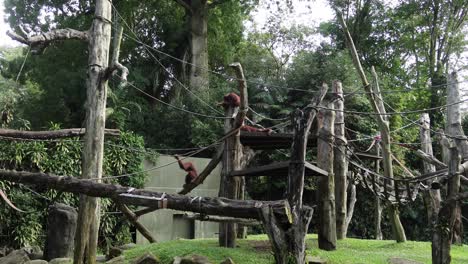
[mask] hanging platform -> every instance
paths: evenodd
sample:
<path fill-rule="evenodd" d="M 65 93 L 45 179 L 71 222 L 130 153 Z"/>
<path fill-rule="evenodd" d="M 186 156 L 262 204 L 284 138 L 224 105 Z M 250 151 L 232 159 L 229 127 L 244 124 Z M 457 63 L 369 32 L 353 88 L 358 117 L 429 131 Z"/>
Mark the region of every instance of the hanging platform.
<path fill-rule="evenodd" d="M 268 134 L 264 132 L 253 132 L 241 131 L 240 135 L 241 143 L 242 145 L 247 146 L 255 150 L 278 149 L 290 149 L 293 139 L 293 134 L 285 133 L 276 133 Z M 311 133 L 311 136 L 309 136 L 308 147 L 316 146 L 316 138 L 315 133 Z"/>
<path fill-rule="evenodd" d="M 268 176 L 272 177 L 281 176 L 287 176 L 289 167 L 289 160 L 284 162 L 277 162 L 268 165 L 250 168 L 245 169 L 231 172 L 230 176 L 244 176 L 248 177 L 263 176 Z M 328 176 L 328 172 L 308 162 L 305 162 L 305 176 Z"/>

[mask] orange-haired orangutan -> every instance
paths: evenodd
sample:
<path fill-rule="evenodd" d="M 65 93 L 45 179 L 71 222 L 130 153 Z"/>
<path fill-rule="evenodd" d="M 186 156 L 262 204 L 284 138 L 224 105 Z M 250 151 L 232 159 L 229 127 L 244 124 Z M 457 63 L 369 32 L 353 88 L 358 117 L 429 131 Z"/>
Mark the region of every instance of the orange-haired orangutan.
<path fill-rule="evenodd" d="M 240 131 L 255 132 L 263 132 L 269 135 L 273 132 L 271 129 L 267 128 L 256 128 L 251 126 L 245 125 L 243 125 L 240 129 L 242 130 Z"/>
<path fill-rule="evenodd" d="M 178 162 L 180 168 L 187 172 L 187 174 L 185 177 L 185 183 L 188 184 L 192 182 L 198 177 L 198 173 L 195 167 L 192 162 L 184 162 L 181 160 L 180 159 L 178 155 L 175 155 L 174 157 Z"/>
<path fill-rule="evenodd" d="M 240 105 L 240 97 L 235 93 L 229 93 L 223 97 L 223 102 L 218 103 L 218 105 L 222 105 L 224 108 L 231 107 L 239 107 Z"/>

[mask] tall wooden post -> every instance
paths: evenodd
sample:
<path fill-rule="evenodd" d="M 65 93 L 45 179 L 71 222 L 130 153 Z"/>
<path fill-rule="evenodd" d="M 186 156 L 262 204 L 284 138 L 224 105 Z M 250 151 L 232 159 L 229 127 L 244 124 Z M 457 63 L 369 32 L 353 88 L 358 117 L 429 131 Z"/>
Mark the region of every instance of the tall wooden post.
<path fill-rule="evenodd" d="M 335 121 L 334 132 L 336 140 L 335 141 L 336 146 L 334 152 L 334 164 L 335 188 L 336 210 L 336 227 L 337 239 L 343 239 L 346 237 L 347 229 L 346 223 L 347 205 L 347 186 L 348 188 L 347 180 L 348 166 L 346 156 L 346 149 L 347 141 L 345 136 L 344 107 L 344 101 L 342 84 L 338 81 L 334 81 L 333 86 L 333 90 L 337 98 L 334 104 L 335 109 L 337 109 Z"/>
<path fill-rule="evenodd" d="M 341 13 L 337 12 L 339 22 L 342 26 L 345 36 L 347 44 L 350 50 L 351 55 L 354 64 L 360 77 L 367 96 L 373 111 L 377 114 L 375 118 L 379 127 L 382 139 L 381 143 L 382 147 L 383 165 L 384 175 L 389 178 L 393 178 L 392 156 L 391 151 L 391 145 L 389 123 L 385 117 L 386 115 L 384 103 L 380 92 L 377 75 L 373 67 L 372 70 L 371 68 L 374 80 L 374 85 L 370 84 L 362 67 L 360 61 L 355 45 L 344 20 Z M 394 237 L 397 242 L 406 242 L 406 237 L 405 232 L 400 220 L 397 205 L 389 205 L 389 212 L 390 220 Z"/>
<path fill-rule="evenodd" d="M 318 232 L 318 244 L 320 249 L 327 250 L 335 250 L 337 237 L 336 230 L 336 223 L 335 200 L 334 189 L 335 191 L 334 180 L 333 161 L 334 156 L 333 152 L 334 134 L 333 136 L 334 129 L 335 113 L 331 110 L 325 110 L 321 109 L 319 112 L 319 118 L 323 118 L 322 126 L 319 130 L 319 133 L 317 147 L 317 166 L 329 172 L 328 177 L 320 177 L 319 179 L 317 195 L 319 223 Z M 333 104 L 329 103 L 326 108 L 333 108 Z"/>
<path fill-rule="evenodd" d="M 381 200 L 379 196 L 375 196 L 375 209 L 374 213 L 375 219 L 375 239 L 378 240 L 382 240 L 383 236 L 381 228 L 382 212 L 382 207 Z M 376 158 L 375 165 L 375 170 L 378 174 L 380 171 L 380 160 Z M 380 156 L 380 145 L 376 143 L 375 147 L 376 151 L 376 156 Z"/>
<path fill-rule="evenodd" d="M 451 257 L 450 253 L 453 233 L 453 226 L 455 225 L 457 218 L 457 207 L 459 207 L 459 202 L 456 200 L 446 203 L 442 206 L 435 219 L 436 223 L 432 240 L 432 264 L 451 264 Z M 449 153 L 449 175 L 450 181 L 459 178 L 458 169 L 460 165 L 460 159 L 457 148 L 453 142 L 450 142 Z M 452 195 L 449 193 L 453 190 L 453 184 L 449 184 L 449 192 L 448 199 L 455 198 L 456 194 Z"/>
<path fill-rule="evenodd" d="M 425 195 L 423 197 L 426 205 L 427 211 L 427 217 L 429 226 L 433 227 L 435 219 L 440 208 L 441 197 L 439 189 L 431 189 L 423 193 Z M 433 156 L 432 141 L 430 133 L 430 121 L 429 114 L 425 113 L 421 115 L 420 122 L 420 134 L 421 150 L 428 155 Z M 435 166 L 429 163 L 424 161 L 423 164 L 423 170 L 424 174 L 435 172 L 436 170 Z M 435 180 L 431 180 L 430 184 Z"/>
<path fill-rule="evenodd" d="M 317 114 L 315 107 L 319 105 L 327 92 L 328 87 L 325 83 L 321 88 L 320 93 L 313 98 L 310 105 L 304 111 L 296 110 L 293 117 L 294 133 L 293 142 L 291 148 L 291 159 L 288 170 L 288 181 L 287 198 L 291 209 L 289 213 L 291 218 L 289 223 L 281 222 L 274 213 L 271 207 L 263 206 L 260 210 L 260 215 L 266 231 L 271 241 L 276 264 L 287 264 L 291 263 L 301 264 L 305 264 L 305 238 L 313 212 L 313 208 L 302 205 L 304 183 L 305 163 L 307 143 L 312 123 Z"/>
<path fill-rule="evenodd" d="M 457 149 L 465 162 L 468 158 L 468 142 L 462 138 L 466 139 L 461 124 L 460 103 L 459 105 L 460 98 L 459 87 L 457 78 L 457 74 L 454 72 L 448 76 L 447 97 L 447 112 L 446 135 L 456 137 L 455 142 Z M 452 214 L 455 215 L 455 221 L 451 227 L 453 236 L 451 242 L 462 245 L 463 241 L 463 225 L 461 217 L 461 209 L 460 204 L 458 201 L 455 207 L 454 205 Z M 449 180 L 448 189 L 448 199 L 452 198 L 460 192 L 460 175 L 457 174 Z"/>
<path fill-rule="evenodd" d="M 86 133 L 84 139 L 84 144 L 82 166 L 82 178 L 102 178 L 103 151 L 107 89 L 107 79 L 105 78 L 109 60 L 109 49 L 111 37 L 111 0 L 96 0 L 95 5 L 95 13 L 92 26 L 90 30 L 89 49 L 86 112 Z M 96 263 L 97 243 L 100 218 L 99 202 L 97 198 L 81 195 L 77 230 L 75 240 L 75 246 L 74 263 L 88 263 L 92 264 Z"/>
<path fill-rule="evenodd" d="M 243 154 L 243 148 L 240 142 L 240 130 L 235 135 L 227 138 L 225 141 L 222 163 L 221 181 L 220 186 L 219 196 L 234 199 L 239 199 L 242 181 L 242 178 L 238 176 L 234 177 L 230 177 L 229 174 L 234 170 L 240 170 L 242 166 Z M 235 63 L 230 66 L 235 70 L 239 86 L 241 102 L 238 111 L 236 107 L 230 106 L 226 107 L 225 112 L 226 117 L 233 117 L 229 119 L 226 119 L 224 127 L 225 134 L 229 133 L 232 129 L 240 128 L 243 124 L 248 108 L 248 101 L 247 86 L 241 65 L 239 63 Z M 233 248 L 236 246 L 237 230 L 237 224 L 233 223 L 221 223 L 219 229 L 219 242 L 220 246 Z M 237 114 L 234 118 L 233 116 L 237 112 Z"/>

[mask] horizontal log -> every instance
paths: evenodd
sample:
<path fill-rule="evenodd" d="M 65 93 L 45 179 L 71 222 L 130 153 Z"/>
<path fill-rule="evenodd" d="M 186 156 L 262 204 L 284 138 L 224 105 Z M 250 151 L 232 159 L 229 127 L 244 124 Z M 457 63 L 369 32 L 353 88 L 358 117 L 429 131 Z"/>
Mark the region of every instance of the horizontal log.
<path fill-rule="evenodd" d="M 68 138 L 84 136 L 86 129 L 84 128 L 72 128 L 70 129 L 65 129 L 49 131 L 26 131 L 7 129 L 0 129 L 0 137 L 5 137 L 18 139 L 47 140 L 53 139 Z M 114 136 L 119 136 L 121 132 L 117 129 L 105 129 L 105 135 Z"/>
<path fill-rule="evenodd" d="M 251 219 L 236 218 L 230 217 L 218 216 L 214 216 L 198 214 L 186 213 L 183 217 L 187 219 L 193 220 L 204 221 L 214 222 L 225 223 L 236 223 L 241 224 L 247 226 L 253 226 L 263 224 L 257 220 Z"/>
<path fill-rule="evenodd" d="M 239 218 L 260 219 L 259 210 L 262 206 L 271 206 L 279 219 L 286 223 L 292 223 L 292 218 L 288 202 L 283 200 L 277 201 L 232 200 L 231 199 L 212 197 L 193 197 L 176 194 L 169 194 L 134 188 L 101 183 L 97 183 L 91 180 L 85 180 L 67 176 L 58 176 L 41 173 L 22 172 L 5 170 L 0 170 L 0 180 L 38 186 L 49 189 L 53 189 L 76 194 L 82 194 L 94 197 L 110 198 L 125 204 L 155 208 L 164 208 L 182 211 L 187 211 L 210 215 L 219 215 Z"/>

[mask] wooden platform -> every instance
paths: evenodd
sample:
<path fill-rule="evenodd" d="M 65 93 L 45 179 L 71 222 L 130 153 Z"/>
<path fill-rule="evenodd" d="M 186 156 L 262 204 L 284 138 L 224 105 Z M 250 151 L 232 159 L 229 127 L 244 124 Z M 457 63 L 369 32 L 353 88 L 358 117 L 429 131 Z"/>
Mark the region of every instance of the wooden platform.
<path fill-rule="evenodd" d="M 245 169 L 231 172 L 230 176 L 244 176 L 248 177 L 261 176 L 269 176 L 273 177 L 280 176 L 288 176 L 289 161 L 284 162 L 276 162 L 272 164 L 268 165 L 250 168 Z M 305 176 L 328 176 L 328 172 L 306 161 L 305 166 Z"/>
<path fill-rule="evenodd" d="M 255 150 L 272 149 L 290 149 L 292 142 L 293 134 L 281 133 L 273 133 L 269 135 L 264 132 L 251 132 L 241 131 L 241 142 L 244 146 L 248 146 Z M 308 143 L 308 147 L 316 146 L 316 138 L 315 133 L 310 133 L 313 134 L 309 138 Z"/>

